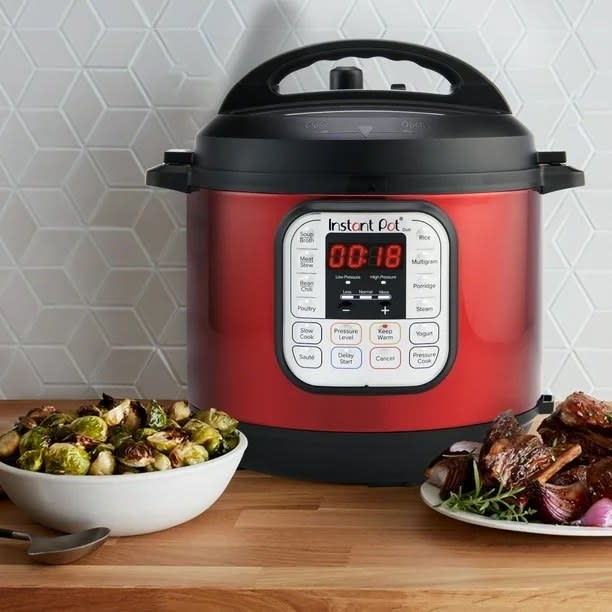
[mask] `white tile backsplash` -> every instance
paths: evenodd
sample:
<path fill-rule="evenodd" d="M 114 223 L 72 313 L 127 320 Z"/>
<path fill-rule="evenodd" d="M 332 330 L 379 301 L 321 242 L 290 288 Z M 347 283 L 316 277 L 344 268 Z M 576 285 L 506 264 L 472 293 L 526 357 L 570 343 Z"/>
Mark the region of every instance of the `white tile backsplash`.
<path fill-rule="evenodd" d="M 149 0 L 0 0 L 0 397 L 92 396 L 104 389 L 127 395 L 185 395 L 186 380 L 185 283 L 185 200 L 183 195 L 144 188 L 144 170 L 161 160 L 163 149 L 190 145 L 197 130 L 212 118 L 227 88 L 251 67 L 279 52 L 303 44 L 351 36 L 394 38 L 437 47 L 462 57 L 494 79 L 520 118 L 533 132 L 539 149 L 567 149 L 570 163 L 586 168 L 588 186 L 573 193 L 545 195 L 543 210 L 543 337 L 544 343 L 543 388 L 560 395 L 575 388 L 612 391 L 612 172 L 612 40 L 609 35 L 612 3 L 604 0 Z M 368 86 L 384 86 L 403 79 L 415 88 L 434 92 L 445 85 L 439 78 L 408 65 L 381 61 L 362 61 Z M 293 90 L 326 86 L 325 70 L 305 70 L 282 85 Z"/>

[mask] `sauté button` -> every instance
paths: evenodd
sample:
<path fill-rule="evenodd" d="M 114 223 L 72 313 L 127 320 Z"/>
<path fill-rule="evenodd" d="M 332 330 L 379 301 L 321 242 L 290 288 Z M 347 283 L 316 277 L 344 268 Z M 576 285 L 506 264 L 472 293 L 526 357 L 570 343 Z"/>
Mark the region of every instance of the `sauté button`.
<path fill-rule="evenodd" d="M 305 368 L 319 368 L 322 363 L 322 353 L 320 348 L 316 347 L 294 346 L 293 349 L 293 353 L 295 360 L 300 367 Z"/>
<path fill-rule="evenodd" d="M 439 351 L 439 347 L 435 346 L 430 346 L 426 347 L 414 347 L 410 350 L 409 361 L 411 367 L 417 369 L 428 368 L 433 366 L 437 358 Z"/>
<path fill-rule="evenodd" d="M 356 369 L 360 367 L 362 362 L 362 356 L 361 349 L 354 347 L 334 347 L 331 352 L 331 363 L 334 368 L 343 369 Z"/>
<path fill-rule="evenodd" d="M 372 324 L 370 327 L 370 339 L 372 343 L 380 345 L 385 344 L 396 344 L 400 341 L 401 331 L 399 324 L 394 322 L 378 322 Z"/>
<path fill-rule="evenodd" d="M 373 348 L 370 352 L 370 364 L 373 369 L 396 369 L 400 366 L 401 360 L 401 353 L 398 347 L 389 347 L 387 348 Z"/>
<path fill-rule="evenodd" d="M 295 322 L 292 327 L 292 334 L 294 342 L 301 344 L 320 344 L 322 337 L 322 328 L 319 323 L 311 322 Z"/>
<path fill-rule="evenodd" d="M 340 322 L 332 324 L 330 332 L 332 344 L 355 345 L 360 344 L 362 331 L 360 325 L 355 323 L 349 323 Z"/>
<path fill-rule="evenodd" d="M 429 322 L 425 323 L 415 323 L 411 324 L 409 331 L 410 342 L 414 344 L 431 344 L 437 342 L 439 338 L 439 327 L 437 323 L 433 322 Z"/>

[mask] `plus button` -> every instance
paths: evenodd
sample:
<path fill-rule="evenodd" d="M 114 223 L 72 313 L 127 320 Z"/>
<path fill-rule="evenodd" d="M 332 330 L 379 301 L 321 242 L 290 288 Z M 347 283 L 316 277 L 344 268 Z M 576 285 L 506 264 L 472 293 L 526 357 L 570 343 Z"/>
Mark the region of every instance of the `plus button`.
<path fill-rule="evenodd" d="M 388 307 L 387 309 L 387 306 L 384 306 L 381 310 L 381 312 L 385 315 L 390 311 Z"/>

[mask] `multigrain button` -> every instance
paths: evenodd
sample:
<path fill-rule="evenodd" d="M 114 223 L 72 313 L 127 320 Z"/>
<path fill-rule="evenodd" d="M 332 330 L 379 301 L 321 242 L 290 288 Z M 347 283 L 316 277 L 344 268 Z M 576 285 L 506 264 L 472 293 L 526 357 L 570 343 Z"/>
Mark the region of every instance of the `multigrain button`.
<path fill-rule="evenodd" d="M 322 353 L 321 348 L 309 346 L 293 346 L 293 352 L 294 358 L 299 367 L 306 368 L 319 368 L 322 363 Z"/>
<path fill-rule="evenodd" d="M 382 345 L 389 345 L 396 344 L 400 341 L 401 333 L 399 324 L 395 322 L 378 322 L 372 324 L 370 327 L 370 340 L 373 344 Z"/>
<path fill-rule="evenodd" d="M 409 334 L 411 344 L 431 344 L 437 342 L 439 337 L 439 328 L 437 323 L 433 322 L 429 322 L 425 323 L 414 323 L 410 325 Z"/>
<path fill-rule="evenodd" d="M 433 251 L 417 251 L 412 257 L 410 261 L 415 272 L 433 272 L 439 267 L 440 259 Z"/>
<path fill-rule="evenodd" d="M 356 347 L 334 347 L 331 352 L 331 363 L 334 368 L 341 369 L 356 369 L 361 367 L 362 359 L 362 354 L 360 349 Z"/>
<path fill-rule="evenodd" d="M 439 347 L 435 346 L 428 346 L 426 347 L 414 347 L 410 350 L 409 357 L 409 362 L 411 367 L 417 369 L 428 368 L 433 366 L 437 358 L 439 351 Z"/>
<path fill-rule="evenodd" d="M 358 345 L 361 341 L 362 330 L 360 325 L 356 323 L 344 322 L 337 322 L 332 325 L 330 330 L 331 340 L 333 344 L 342 345 Z"/>
<path fill-rule="evenodd" d="M 301 344 L 320 344 L 322 337 L 322 328 L 320 324 L 315 322 L 295 322 L 292 327 L 292 334 L 294 342 Z"/>
<path fill-rule="evenodd" d="M 373 369 L 397 369 L 401 363 L 401 353 L 398 347 L 386 347 L 384 348 L 373 348 L 370 352 L 370 364 Z"/>

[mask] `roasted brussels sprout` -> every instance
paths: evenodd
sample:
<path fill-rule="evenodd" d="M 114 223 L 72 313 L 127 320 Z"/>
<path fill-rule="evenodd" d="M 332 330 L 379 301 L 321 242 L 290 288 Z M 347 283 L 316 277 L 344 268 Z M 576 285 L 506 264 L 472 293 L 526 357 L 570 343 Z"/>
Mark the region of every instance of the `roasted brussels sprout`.
<path fill-rule="evenodd" d="M 131 400 L 125 399 L 107 411 L 103 418 L 106 422 L 108 426 L 112 427 L 123 423 L 126 417 L 128 410 L 130 406 Z"/>
<path fill-rule="evenodd" d="M 156 430 L 163 430 L 167 426 L 168 418 L 165 412 L 158 402 L 154 400 L 151 401 L 147 415 L 146 423 L 147 427 L 152 428 Z"/>
<path fill-rule="evenodd" d="M 239 432 L 235 431 L 231 433 L 224 436 L 222 441 L 221 448 L 222 451 L 221 454 L 224 454 L 234 449 L 238 445 L 239 441 Z"/>
<path fill-rule="evenodd" d="M 226 413 L 211 407 L 210 409 L 198 411 L 194 416 L 198 419 L 215 428 L 220 431 L 224 435 L 229 434 L 235 430 L 238 424 L 238 421 Z"/>
<path fill-rule="evenodd" d="M 73 444 L 60 442 L 52 444 L 44 453 L 44 464 L 45 472 L 55 474 L 65 474 L 82 475 L 87 474 L 90 466 L 90 459 L 88 453 L 82 448 Z"/>
<path fill-rule="evenodd" d="M 153 468 L 154 471 L 163 471 L 167 470 L 172 469 L 172 465 L 170 459 L 164 454 L 156 450 L 153 450 L 154 461 L 149 467 Z"/>
<path fill-rule="evenodd" d="M 120 447 L 116 449 L 115 454 L 118 462 L 126 466 L 136 468 L 143 468 L 154 462 L 153 451 L 145 442 L 138 442 L 131 440 L 123 442 Z"/>
<path fill-rule="evenodd" d="M 103 476 L 104 475 L 111 475 L 114 473 L 116 462 L 115 458 L 113 454 L 112 447 L 108 448 L 105 448 L 101 450 L 96 449 L 95 457 L 90 465 L 88 473 L 91 475 Z M 99 445 L 103 447 L 107 445 Z"/>
<path fill-rule="evenodd" d="M 21 454 L 17 460 L 17 466 L 22 469 L 36 472 L 40 471 L 43 465 L 44 449 L 35 450 L 29 450 Z"/>
<path fill-rule="evenodd" d="M 132 434 L 125 429 L 121 426 L 116 426 L 109 429 L 107 441 L 109 443 L 115 448 L 117 448 L 124 442 L 132 438 Z"/>
<path fill-rule="evenodd" d="M 214 453 L 222 442 L 222 436 L 218 430 L 197 419 L 191 419 L 184 425 L 184 429 L 189 432 L 190 438 L 193 443 L 203 445 L 209 453 Z"/>
<path fill-rule="evenodd" d="M 178 401 L 173 403 L 171 407 L 168 410 L 168 418 L 172 419 L 178 423 L 185 421 L 190 418 L 191 414 L 191 410 L 187 402 L 183 401 Z"/>
<path fill-rule="evenodd" d="M 52 437 L 49 429 L 41 426 L 36 426 L 36 427 L 26 432 L 21 438 L 19 445 L 20 455 L 30 450 L 36 450 L 50 446 L 52 443 Z"/>
<path fill-rule="evenodd" d="M 89 405 L 84 405 L 80 406 L 77 412 L 77 417 L 86 416 L 102 416 L 103 412 L 101 408 L 92 404 L 87 404 Z"/>
<path fill-rule="evenodd" d="M 41 426 L 49 428 L 53 428 L 64 424 L 68 424 L 72 422 L 75 418 L 75 416 L 71 414 L 62 412 L 55 412 L 45 417 L 40 423 Z"/>
<path fill-rule="evenodd" d="M 97 405 L 101 409 L 106 410 L 110 410 L 119 404 L 120 402 L 113 397 L 105 393 L 102 393 L 102 397 L 99 401 Z"/>
<path fill-rule="evenodd" d="M 57 442 L 70 441 L 67 439 L 74 436 L 70 424 L 60 424 L 49 428 L 52 439 L 52 442 Z"/>
<path fill-rule="evenodd" d="M 159 451 L 164 452 L 170 451 L 181 443 L 186 442 L 189 438 L 189 434 L 181 429 L 172 428 L 157 432 L 151 435 L 146 438 L 148 445 Z"/>
<path fill-rule="evenodd" d="M 151 427 L 143 427 L 145 428 L 138 429 L 134 432 L 132 437 L 135 441 L 139 441 L 146 440 L 147 437 L 156 433 L 157 430 Z"/>
<path fill-rule="evenodd" d="M 104 419 L 98 416 L 83 416 L 75 419 L 71 424 L 71 428 L 74 433 L 80 435 L 85 436 L 95 441 L 102 442 L 106 441 L 108 434 L 108 426 Z"/>
<path fill-rule="evenodd" d="M 7 432 L 0 436 L 0 459 L 9 457 L 13 455 L 18 452 L 21 438 L 20 434 L 14 429 Z"/>
<path fill-rule="evenodd" d="M 184 442 L 173 449 L 168 456 L 173 468 L 196 464 L 204 462 L 208 460 L 208 453 L 203 446 L 189 442 Z"/>

